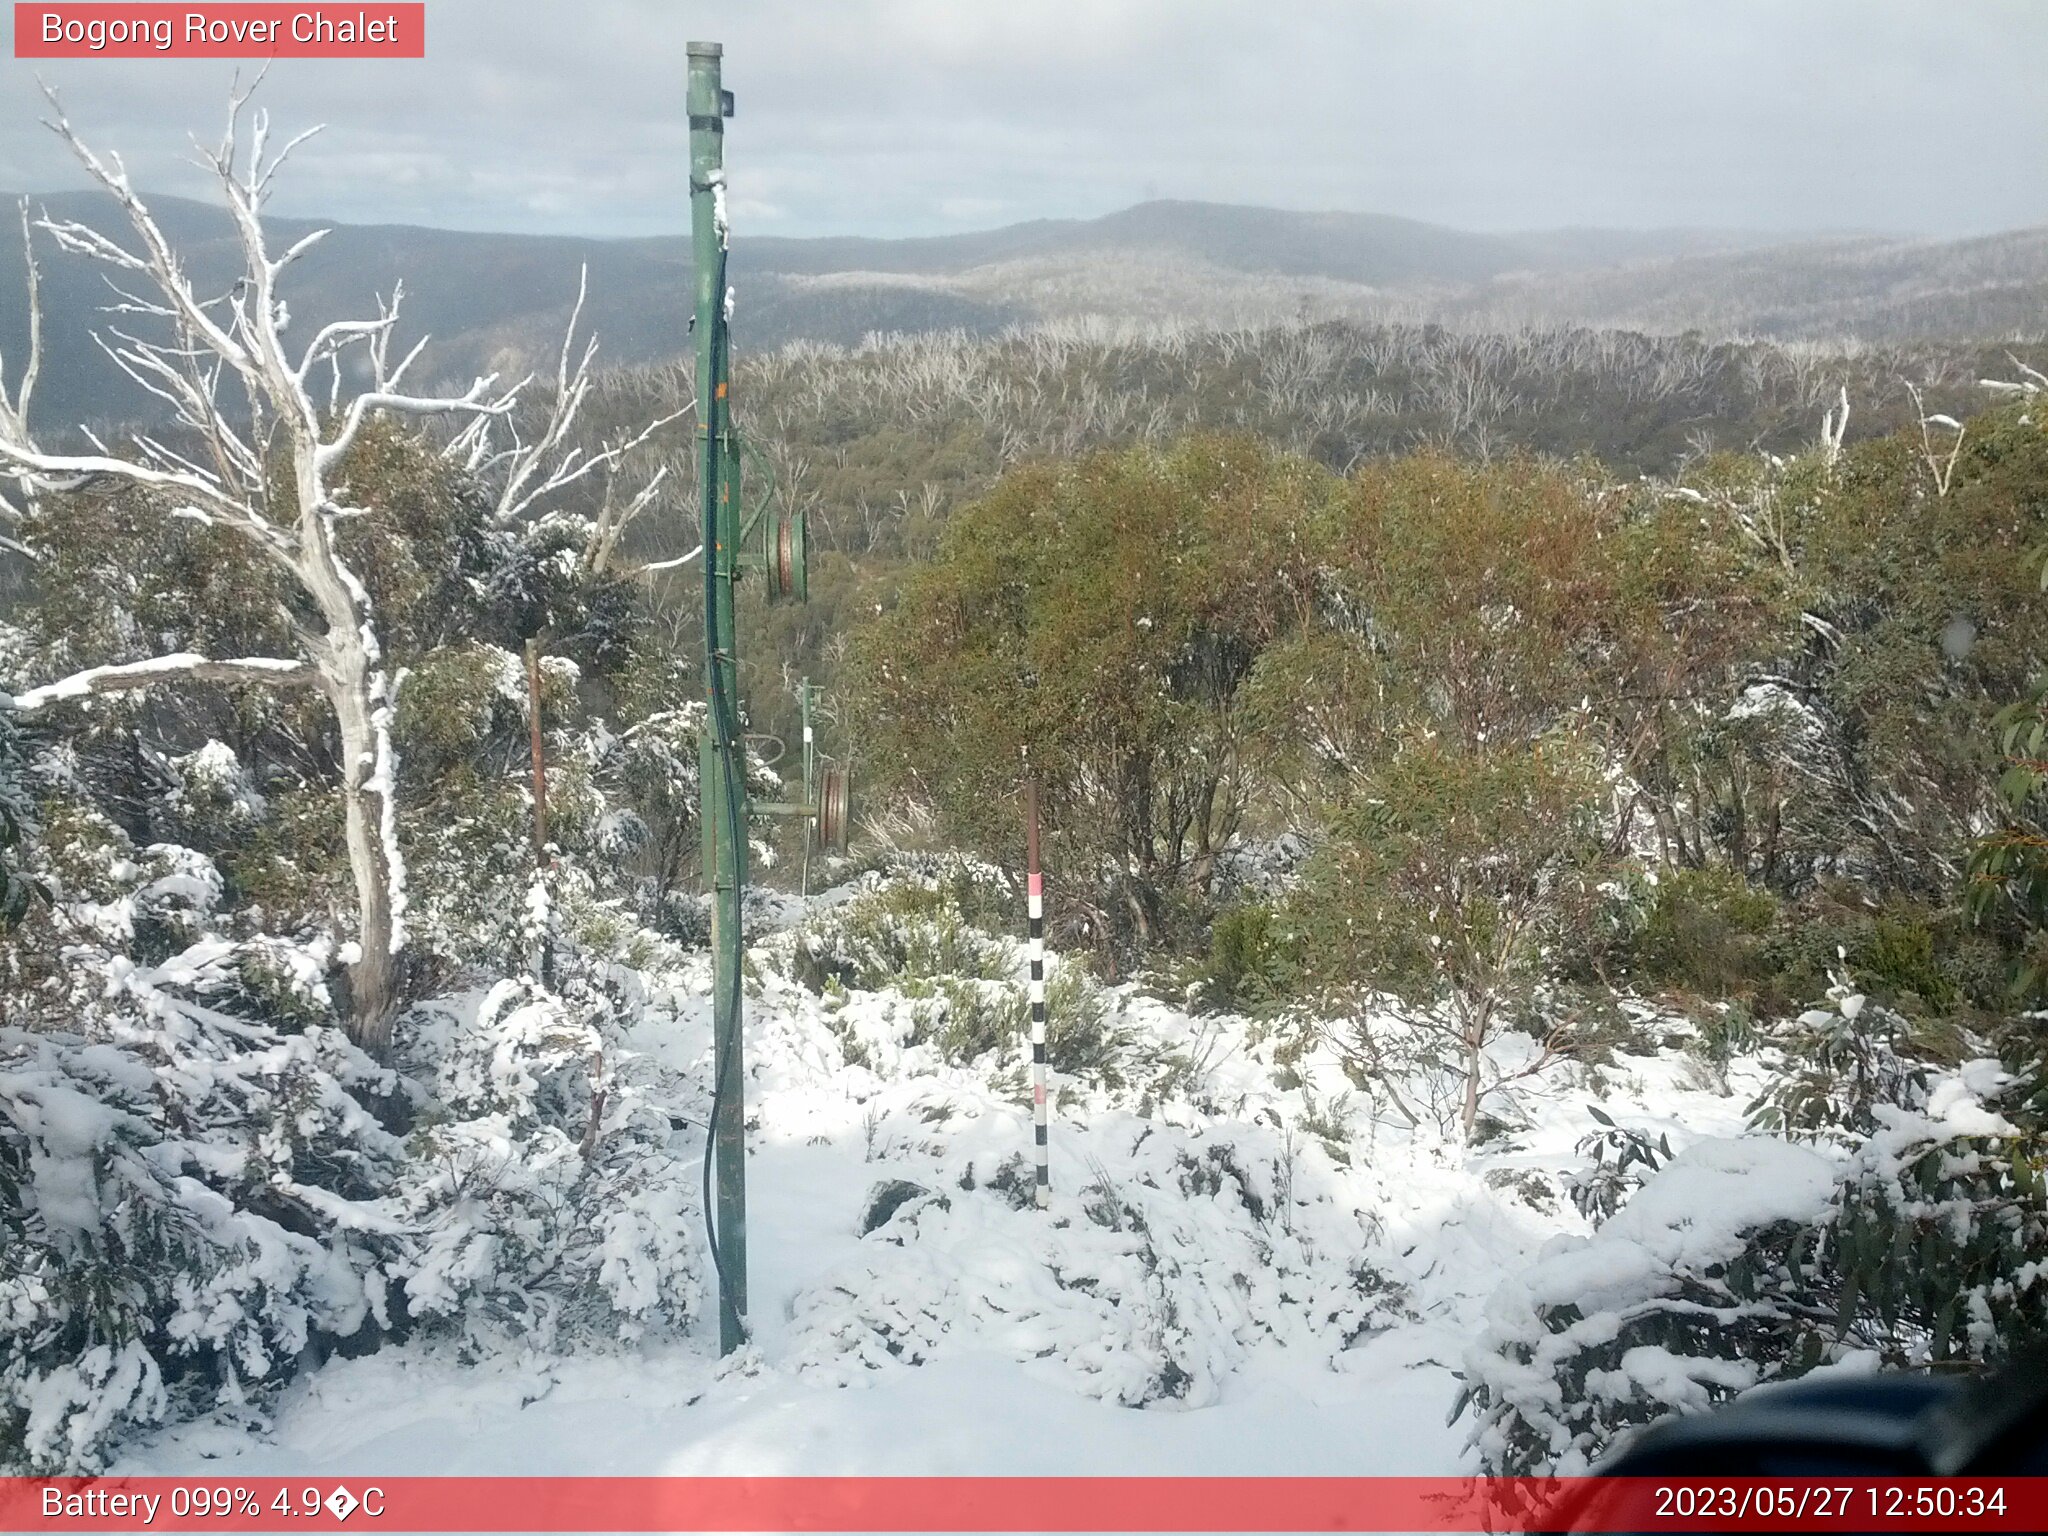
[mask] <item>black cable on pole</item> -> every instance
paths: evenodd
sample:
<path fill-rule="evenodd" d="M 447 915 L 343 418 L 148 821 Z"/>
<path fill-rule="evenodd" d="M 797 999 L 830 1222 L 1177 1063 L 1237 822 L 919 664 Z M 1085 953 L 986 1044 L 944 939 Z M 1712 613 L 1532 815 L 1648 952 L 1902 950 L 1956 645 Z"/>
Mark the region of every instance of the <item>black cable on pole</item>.
<path fill-rule="evenodd" d="M 713 1162 L 718 1122 L 728 1093 L 735 1085 L 732 1077 L 738 1051 L 720 1053 L 717 1032 L 717 1012 L 714 1006 L 714 1090 L 706 1134 L 702 1184 L 703 1213 L 710 1252 L 720 1292 L 720 1309 L 724 1309 L 729 1288 L 714 1208 L 713 1189 Z M 745 829 L 738 808 L 738 787 L 729 752 L 721 751 L 719 755 L 727 789 L 728 835 L 737 840 Z M 742 980 L 739 965 L 734 965 L 729 1002 L 732 1017 L 737 1017 L 742 995 Z M 723 714 L 727 702 L 715 663 L 712 669 L 713 707 Z M 733 1310 L 742 1340 L 747 1339 L 750 1333 L 745 1315 L 736 1305 Z"/>
<path fill-rule="evenodd" d="M 702 1163 L 702 1196 L 705 1231 L 719 1291 L 719 1307 L 724 1311 L 730 1291 L 714 1206 L 713 1171 L 718 1123 L 728 1094 L 734 1087 L 731 1070 L 738 1052 L 721 1052 L 718 1031 L 718 1010 L 714 999 L 713 1025 L 714 1085 Z M 735 850 L 735 868 L 743 846 L 744 820 L 740 810 L 742 788 L 726 746 L 728 716 L 736 729 L 738 722 L 725 689 L 719 658 L 707 645 L 706 659 L 710 688 L 710 702 L 721 745 L 717 755 L 725 784 L 727 833 Z M 715 446 L 719 407 L 715 392 L 726 366 L 725 350 L 730 338 L 714 316 L 712 386 L 715 395 L 705 418 Z M 704 588 L 708 628 L 715 612 L 720 563 L 712 558 L 714 528 L 705 529 Z M 740 966 L 733 966 L 728 1015 L 737 1019 L 741 998 Z M 726 281 L 726 254 L 720 249 L 714 292 L 722 304 Z M 743 1340 L 748 1332 L 745 1317 L 735 1305 L 733 1310 Z M 711 873 L 714 908 L 718 898 L 715 860 Z M 699 496 L 709 494 L 710 488 L 699 486 Z M 713 501 L 713 519 L 719 516 Z M 716 968 L 716 945 L 712 957 Z"/>

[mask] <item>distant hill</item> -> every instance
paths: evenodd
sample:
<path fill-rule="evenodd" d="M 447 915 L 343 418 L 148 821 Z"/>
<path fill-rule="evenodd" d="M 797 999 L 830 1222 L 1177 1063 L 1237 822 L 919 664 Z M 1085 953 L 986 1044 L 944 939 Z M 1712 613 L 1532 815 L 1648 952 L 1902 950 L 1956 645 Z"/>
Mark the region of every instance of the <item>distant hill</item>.
<path fill-rule="evenodd" d="M 1041 220 L 982 232 L 918 239 L 739 237 L 732 256 L 738 345 L 758 349 L 800 339 L 855 345 L 870 332 L 952 330 L 987 333 L 1028 321 L 1088 315 L 1128 321 L 1226 325 L 1294 317 L 1429 320 L 1467 329 L 1573 324 L 1788 337 L 1995 339 L 2040 332 L 2048 309 L 2048 230 L 1956 242 L 1913 242 L 1866 235 L 1792 242 L 1743 231 L 1553 231 L 1490 236 L 1373 214 L 1291 212 L 1162 200 L 1093 220 Z M 689 242 L 680 238 L 605 240 L 455 232 L 408 226 L 340 226 L 300 263 L 288 288 L 295 330 L 370 311 L 376 295 L 405 280 L 408 336 L 430 333 L 429 364 L 439 378 L 522 371 L 549 357 L 567 319 L 581 263 L 590 266 L 588 315 L 610 364 L 648 363 L 684 355 L 690 288 Z M 147 403 L 89 343 L 106 290 L 97 270 L 43 245 L 47 356 L 38 419 L 62 422 L 130 416 Z M 225 289 L 237 270 L 226 216 L 203 204 L 164 197 L 154 206 L 202 290 Z M 0 343 L 12 375 L 26 341 L 20 250 L 0 238 Z M 109 199 L 80 191 L 35 199 L 51 212 L 120 234 Z M 317 227 L 313 221 L 278 219 L 280 242 Z"/>

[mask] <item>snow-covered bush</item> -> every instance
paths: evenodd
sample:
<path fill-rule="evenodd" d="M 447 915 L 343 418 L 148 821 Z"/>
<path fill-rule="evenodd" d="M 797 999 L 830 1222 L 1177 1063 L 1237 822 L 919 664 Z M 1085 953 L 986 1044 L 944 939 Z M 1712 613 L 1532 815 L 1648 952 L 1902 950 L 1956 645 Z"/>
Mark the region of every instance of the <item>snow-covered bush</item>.
<path fill-rule="evenodd" d="M 388 1224 L 376 1201 L 401 1162 L 401 1146 L 370 1112 L 400 1098 L 399 1081 L 349 1043 L 318 985 L 324 959 L 277 939 L 230 937 L 215 910 L 221 883 L 207 860 L 181 847 L 128 848 L 107 831 L 100 858 L 41 869 L 55 896 L 21 935 L 30 954 L 3 998 L 11 1023 L 0 1035 L 0 1459 L 14 1470 L 96 1469 L 110 1439 L 181 1406 L 227 1400 L 290 1375 L 306 1352 L 384 1321 Z M 308 1015 L 285 1026 L 222 1010 L 247 999 L 250 975 L 309 988 Z M 151 964 L 136 957 L 146 948 L 170 951 Z M 80 878 L 97 861 L 102 880 Z"/>
<path fill-rule="evenodd" d="M 897 876 L 840 904 L 823 909 L 802 927 L 795 964 L 795 976 L 815 988 L 830 979 L 866 991 L 906 981 L 951 977 L 993 981 L 1011 979 L 1016 973 L 1015 947 L 975 923 L 957 885 L 939 876 Z"/>
<path fill-rule="evenodd" d="M 1956 1360 L 1983 1362 L 2007 1359 L 2048 1338 L 2048 1137 L 2017 1100 L 2025 1080 L 2010 1078 L 1989 1060 L 1974 1062 L 1934 1083 L 1926 1115 L 1879 1108 L 1879 1128 L 1856 1153 L 1843 1180 L 1825 1242 L 1818 1247 L 1809 1279 L 1847 1320 L 1846 1339 L 1901 1367 Z"/>
<path fill-rule="evenodd" d="M 948 1065 L 967 1066 L 1000 1051 L 1013 1059 L 1030 1026 L 1025 957 L 1018 942 L 983 925 L 1004 923 L 1006 891 L 997 872 L 971 859 L 924 860 L 872 878 L 878 883 L 854 897 L 813 914 L 796 933 L 790 958 L 791 974 L 813 990 L 888 992 L 900 999 L 906 1025 L 899 1043 L 907 1047 L 929 1044 Z M 1048 1059 L 1055 1071 L 1100 1086 L 1116 1087 L 1129 1046 L 1098 983 L 1078 958 L 1055 955 L 1049 959 L 1046 991 Z"/>
<path fill-rule="evenodd" d="M 1466 1353 L 1460 1411 L 1469 1403 L 1477 1417 L 1472 1439 L 1487 1472 L 1505 1475 L 1584 1472 L 1625 1429 L 1680 1411 L 1699 1411 L 1791 1369 L 1803 1339 L 1813 1336 L 1805 1312 L 1790 1303 L 1761 1296 L 1792 1243 L 1819 1224 L 1835 1188 L 1836 1164 L 1820 1153 L 1773 1139 L 1706 1139 L 1685 1149 L 1589 1238 L 1562 1235 L 1549 1241 L 1535 1265 L 1501 1286 L 1488 1303 L 1486 1329 Z"/>
<path fill-rule="evenodd" d="M 1696 1143 L 1667 1165 L 1590 1238 L 1556 1237 L 1531 1269 L 1500 1288 L 1488 1304 L 1488 1329 L 1465 1357 L 1466 1398 L 1477 1412 L 1473 1441 L 1490 1473 L 1582 1472 L 1630 1430 L 1674 1413 L 1695 1413 L 1753 1386 L 1832 1362 L 1910 1367 L 1945 1361 L 1998 1362 L 2048 1339 L 2048 1175 L 2048 1138 L 2019 1104 L 2026 1083 L 1981 1060 L 1933 1081 L 1922 1112 L 1878 1101 L 1869 1110 L 1875 1130 L 1843 1160 L 1784 1141 L 1754 1137 Z"/>
<path fill-rule="evenodd" d="M 695 1196 L 687 1165 L 669 1154 L 669 1104 L 684 1094 L 617 1048 L 617 1021 L 638 1004 L 632 976 L 589 964 L 544 900 L 517 914 L 518 942 L 534 954 L 549 939 L 554 985 L 515 979 L 408 1018 L 397 1061 L 383 1066 L 350 1044 L 328 986 L 326 940 L 298 941 L 253 929 L 212 860 L 175 843 L 136 847 L 107 817 L 60 796 L 49 801 L 67 834 L 61 848 L 32 844 L 24 873 L 49 891 L 9 939 L 14 964 L 0 982 L 0 1286 L 0 1463 L 13 1470 L 92 1471 L 125 1432 L 275 1386 L 339 1340 L 360 1348 L 392 1332 L 517 1333 L 528 1343 L 602 1342 L 682 1326 L 695 1293 Z M 586 880 L 563 875 L 578 911 L 597 907 Z"/>
<path fill-rule="evenodd" d="M 0 1224 L 8 1257 L 0 1278 L 0 1460 L 16 1471 L 96 1469 L 104 1443 L 127 1427 L 160 1419 L 175 1399 L 236 1401 L 245 1390 L 289 1375 L 310 1344 L 355 1335 L 382 1307 L 374 1242 L 357 1235 L 358 1208 L 348 1191 L 392 1162 L 395 1146 L 338 1087 L 335 1068 L 362 1067 L 338 1032 L 254 1041 L 187 1014 L 162 1055 L 125 1042 L 0 1030 Z"/>
<path fill-rule="evenodd" d="M 454 1332 L 472 1349 L 515 1335 L 541 1347 L 639 1337 L 684 1327 L 697 1289 L 695 1196 L 687 1162 L 671 1154 L 669 1104 L 680 1091 L 621 1045 L 621 1023 L 639 1003 L 633 976 L 583 951 L 548 899 L 547 882 L 535 879 L 527 908 L 528 941 L 538 969 L 428 1009 L 401 1064 L 428 1090 L 430 1108 L 417 1120 L 393 1202 L 416 1239 L 396 1266 L 412 1317 Z"/>
<path fill-rule="evenodd" d="M 1328 1160 L 1262 1125 L 1210 1137 L 1119 1116 L 1110 1137 L 1135 1142 L 1114 1168 L 1094 1159 L 1077 1201 L 1061 1200 L 1063 1219 L 1048 1223 L 1003 1171 L 966 1169 L 953 1188 L 901 1201 L 861 1239 L 860 1251 L 795 1298 L 793 1352 L 802 1369 L 843 1379 L 899 1364 L 923 1364 L 956 1347 L 991 1349 L 1028 1362 L 1087 1393 L 1129 1407 L 1194 1408 L 1216 1402 L 1224 1380 L 1256 1349 L 1273 1342 L 1330 1358 L 1407 1314 L 1404 1294 L 1379 1266 L 1398 1268 L 1369 1222 L 1331 1195 Z"/>

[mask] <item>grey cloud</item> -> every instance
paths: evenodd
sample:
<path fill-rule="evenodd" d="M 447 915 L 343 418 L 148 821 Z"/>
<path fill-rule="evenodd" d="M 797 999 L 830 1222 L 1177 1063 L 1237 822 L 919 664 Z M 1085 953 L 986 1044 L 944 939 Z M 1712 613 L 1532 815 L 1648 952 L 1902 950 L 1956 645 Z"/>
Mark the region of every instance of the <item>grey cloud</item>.
<path fill-rule="evenodd" d="M 428 60 L 413 63 L 284 61 L 263 90 L 281 124 L 327 123 L 277 198 L 279 211 L 478 228 L 629 235 L 681 229 L 684 219 L 683 44 L 695 35 L 720 37 L 741 107 L 730 142 L 735 212 L 760 233 L 922 233 L 1029 217 L 1101 214 L 1149 195 L 1389 212 L 1476 228 L 1676 224 L 1959 233 L 2048 222 L 2048 95 L 2032 77 L 2048 40 L 2048 10 L 2029 0 L 1657 0 L 1266 0 L 765 0 L 733 5 L 432 0 Z M 216 133 L 230 66 L 215 61 L 45 62 L 80 127 L 123 152 L 143 185 L 204 195 L 185 136 Z M 0 60 L 0 187 L 73 187 L 80 177 L 41 128 L 31 61 Z"/>

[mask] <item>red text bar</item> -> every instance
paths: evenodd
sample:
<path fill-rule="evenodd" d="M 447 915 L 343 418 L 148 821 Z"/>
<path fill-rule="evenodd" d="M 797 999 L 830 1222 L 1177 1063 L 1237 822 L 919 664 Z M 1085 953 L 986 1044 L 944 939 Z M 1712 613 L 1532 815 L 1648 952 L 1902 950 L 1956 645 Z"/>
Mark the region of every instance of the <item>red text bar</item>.
<path fill-rule="evenodd" d="M 180 1477 L 0 1478 L 0 1530 L 47 1532 L 104 1530 L 523 1532 L 936 1532 L 1623 1531 L 1692 1532 L 2048 1531 L 2048 1478 L 1960 1479 L 1576 1479 L 1156 1477 L 946 1478 L 912 1477 L 628 1477 L 436 1478 L 344 1478 Z"/>
<path fill-rule="evenodd" d="M 14 53 L 21 58 L 125 58 L 322 57 L 423 58 L 425 51 L 425 3 L 378 3 L 366 4 L 76 4 L 14 4 Z"/>

